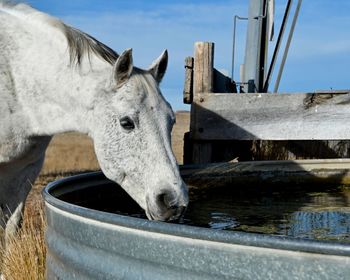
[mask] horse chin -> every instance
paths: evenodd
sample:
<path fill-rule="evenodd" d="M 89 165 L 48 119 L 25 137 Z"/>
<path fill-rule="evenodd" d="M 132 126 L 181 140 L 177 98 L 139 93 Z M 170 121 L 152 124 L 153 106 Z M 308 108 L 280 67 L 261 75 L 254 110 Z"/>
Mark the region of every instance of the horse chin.
<path fill-rule="evenodd" d="M 150 220 L 161 221 L 165 222 L 178 221 L 182 218 L 186 210 L 186 207 L 182 206 L 179 207 L 175 209 L 169 209 L 166 211 L 162 213 L 155 213 L 149 210 L 148 206 L 146 210 L 145 210 L 147 218 Z"/>

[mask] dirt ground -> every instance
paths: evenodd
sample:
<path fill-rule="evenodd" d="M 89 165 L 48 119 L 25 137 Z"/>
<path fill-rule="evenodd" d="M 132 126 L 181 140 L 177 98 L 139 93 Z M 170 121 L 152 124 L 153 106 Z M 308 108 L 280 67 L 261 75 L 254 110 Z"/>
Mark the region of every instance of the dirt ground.
<path fill-rule="evenodd" d="M 78 173 L 90 171 L 99 170 L 99 166 L 94 152 L 92 140 L 88 136 L 77 133 L 65 133 L 54 136 L 47 150 L 44 165 L 39 177 L 37 179 L 27 200 L 26 206 L 25 217 L 34 215 L 38 213 L 38 204 L 42 203 L 41 192 L 43 188 L 50 182 L 60 178 Z M 176 113 L 176 122 L 172 134 L 172 144 L 174 153 L 180 165 L 183 161 L 183 141 L 184 133 L 189 130 L 189 112 L 183 112 L 181 111 Z"/>

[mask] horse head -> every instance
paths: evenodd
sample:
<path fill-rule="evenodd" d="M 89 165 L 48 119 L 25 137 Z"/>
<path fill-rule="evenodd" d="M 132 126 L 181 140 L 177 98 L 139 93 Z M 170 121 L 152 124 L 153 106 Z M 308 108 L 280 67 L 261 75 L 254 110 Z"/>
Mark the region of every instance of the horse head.
<path fill-rule="evenodd" d="M 119 56 L 113 67 L 111 83 L 100 95 L 94 107 L 94 124 L 93 135 L 95 150 L 102 170 L 108 178 L 118 183 L 145 211 L 149 219 L 166 221 L 176 219 L 180 217 L 188 203 L 188 190 L 180 175 L 178 166 L 171 147 L 171 131 L 175 121 L 175 115 L 171 108 L 162 95 L 159 86 L 167 68 L 168 55 L 166 50 L 146 71 L 133 66 L 132 52 L 130 48 Z"/>

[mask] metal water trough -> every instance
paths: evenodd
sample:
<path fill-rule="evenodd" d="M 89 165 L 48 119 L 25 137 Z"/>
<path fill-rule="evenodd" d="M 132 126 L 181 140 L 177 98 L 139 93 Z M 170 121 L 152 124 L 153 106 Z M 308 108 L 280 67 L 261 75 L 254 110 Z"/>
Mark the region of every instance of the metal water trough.
<path fill-rule="evenodd" d="M 220 279 L 349 279 L 350 271 L 350 244 L 304 240 L 265 235 L 216 230 L 183 225 L 158 222 L 89 209 L 95 207 L 101 193 L 104 193 L 104 210 L 109 212 L 110 208 L 123 208 L 123 202 L 129 205 L 133 203 L 118 186 L 106 179 L 102 173 L 97 172 L 70 177 L 49 184 L 44 191 L 48 223 L 46 238 L 48 247 L 47 258 L 47 279 Z M 89 202 L 93 196 L 95 202 Z M 87 208 L 78 205 L 89 206 Z"/>

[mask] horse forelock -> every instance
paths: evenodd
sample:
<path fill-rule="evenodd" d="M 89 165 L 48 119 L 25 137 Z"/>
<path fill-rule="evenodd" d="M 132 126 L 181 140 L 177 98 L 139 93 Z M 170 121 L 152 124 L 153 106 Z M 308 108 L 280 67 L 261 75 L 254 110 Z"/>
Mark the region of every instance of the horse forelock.
<path fill-rule="evenodd" d="M 149 72 L 145 70 L 135 67 L 134 67 L 132 76 L 133 76 L 135 82 L 137 87 L 138 87 L 148 96 L 150 100 L 157 100 L 157 96 L 162 94 L 161 93 L 158 86 L 158 85 Z"/>
<path fill-rule="evenodd" d="M 148 100 L 149 106 L 154 107 L 157 112 L 159 108 L 167 108 L 164 113 L 171 115 L 171 118 L 175 118 L 174 113 L 169 103 L 165 99 L 161 91 L 157 82 L 149 71 L 134 67 L 132 77 L 133 75 L 137 87 L 141 88 L 145 95 L 142 100 Z"/>

